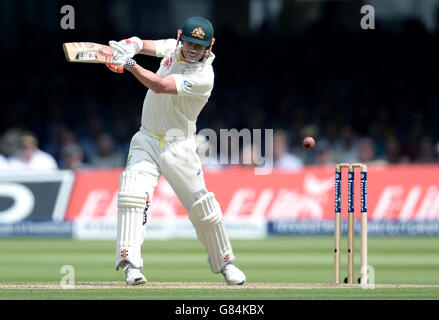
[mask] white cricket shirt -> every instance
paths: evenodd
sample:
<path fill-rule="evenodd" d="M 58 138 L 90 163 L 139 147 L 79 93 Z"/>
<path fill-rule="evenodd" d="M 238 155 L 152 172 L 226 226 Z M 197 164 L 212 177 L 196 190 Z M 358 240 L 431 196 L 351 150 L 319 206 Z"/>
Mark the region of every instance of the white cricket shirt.
<path fill-rule="evenodd" d="M 178 136 L 182 134 L 188 137 L 196 133 L 196 121 L 199 114 L 207 102 L 213 88 L 214 78 L 212 63 L 215 57 L 212 52 L 210 56 L 204 63 L 188 63 L 181 59 L 181 53 L 180 49 L 176 50 L 177 40 L 173 39 L 155 41 L 157 57 L 163 57 L 159 70 L 155 73 L 163 78 L 169 75 L 173 76 L 175 80 L 178 95 L 166 94 L 158 94 L 148 89 L 143 105 L 141 124 L 142 128 L 167 137 Z"/>

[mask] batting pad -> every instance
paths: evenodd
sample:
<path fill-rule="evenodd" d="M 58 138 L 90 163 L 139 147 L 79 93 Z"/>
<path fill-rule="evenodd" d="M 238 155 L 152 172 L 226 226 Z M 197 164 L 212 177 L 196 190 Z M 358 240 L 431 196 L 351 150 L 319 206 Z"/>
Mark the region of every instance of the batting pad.
<path fill-rule="evenodd" d="M 234 261 L 235 257 L 234 257 L 230 242 L 225 230 L 223 222 L 221 209 L 213 193 L 209 192 L 194 203 L 189 212 L 189 217 L 196 230 L 197 237 L 206 249 L 208 253 L 210 265 L 213 273 L 219 273 L 226 263 Z"/>
<path fill-rule="evenodd" d="M 143 268 L 143 260 L 141 257 L 141 246 L 144 240 L 144 213 L 148 199 L 146 192 L 144 192 L 144 186 L 143 175 L 138 172 L 124 171 L 121 176 L 120 183 L 120 188 L 118 196 L 117 248 L 116 249 L 116 271 L 121 267 L 121 263 L 125 261 L 131 263 L 135 268 Z"/>

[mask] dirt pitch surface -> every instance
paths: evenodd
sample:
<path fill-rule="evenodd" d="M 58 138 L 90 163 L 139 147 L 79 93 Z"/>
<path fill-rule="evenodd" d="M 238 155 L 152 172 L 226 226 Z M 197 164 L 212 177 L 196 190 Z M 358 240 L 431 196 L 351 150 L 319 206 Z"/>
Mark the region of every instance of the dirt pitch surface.
<path fill-rule="evenodd" d="M 362 288 L 359 284 L 348 285 L 344 284 L 336 285 L 332 284 L 312 283 L 265 283 L 261 282 L 253 283 L 247 283 L 241 286 L 230 286 L 224 283 L 210 282 L 147 282 L 146 284 L 137 286 L 129 286 L 122 282 L 76 282 L 73 289 L 141 289 L 145 290 L 152 289 L 225 289 L 229 290 L 280 289 L 298 289 L 302 290 L 321 289 L 347 289 Z M 36 289 L 63 289 L 59 283 L 41 282 L 33 282 L 29 283 L 19 282 L 1 282 L 0 289 L 25 289 L 29 290 Z M 439 285 L 417 284 L 375 284 L 375 289 L 424 288 L 439 288 Z"/>

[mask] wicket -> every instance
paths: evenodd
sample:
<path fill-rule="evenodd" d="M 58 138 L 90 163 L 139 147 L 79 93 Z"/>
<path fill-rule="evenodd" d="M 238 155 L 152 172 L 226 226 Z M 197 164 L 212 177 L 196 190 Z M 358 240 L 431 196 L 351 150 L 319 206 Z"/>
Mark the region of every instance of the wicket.
<path fill-rule="evenodd" d="M 360 168 L 361 172 L 360 197 L 361 207 L 361 269 L 359 282 L 362 284 L 367 284 L 367 196 L 367 165 L 360 163 L 342 163 L 336 164 L 335 175 L 335 217 L 334 238 L 335 242 L 334 257 L 334 280 L 335 284 L 340 284 L 340 249 L 341 227 L 341 200 L 342 168 L 348 168 L 348 226 L 347 230 L 348 240 L 348 249 L 347 253 L 348 261 L 348 275 L 344 282 L 350 284 L 354 284 L 354 218 L 355 214 L 354 201 L 354 184 L 355 168 Z"/>

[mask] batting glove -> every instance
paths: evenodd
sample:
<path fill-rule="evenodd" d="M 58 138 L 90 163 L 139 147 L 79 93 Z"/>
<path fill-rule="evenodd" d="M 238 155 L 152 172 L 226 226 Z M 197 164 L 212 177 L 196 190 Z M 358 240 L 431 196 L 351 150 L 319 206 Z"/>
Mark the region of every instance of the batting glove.
<path fill-rule="evenodd" d="M 124 47 L 124 46 L 117 42 L 113 40 L 109 42 L 109 45 L 112 50 L 114 54 L 112 63 L 116 65 L 124 65 L 126 61 L 128 58 L 132 58 L 132 52 L 131 52 Z"/>
<path fill-rule="evenodd" d="M 119 73 L 124 73 L 124 66 L 120 66 L 119 64 L 119 66 L 112 64 L 106 64 L 106 65 L 112 72 Z"/>
<path fill-rule="evenodd" d="M 130 55 L 131 58 L 135 55 L 139 53 L 143 48 L 143 42 L 140 38 L 136 37 L 132 37 L 128 39 L 124 39 L 118 42 L 129 52 L 131 56 Z"/>
<path fill-rule="evenodd" d="M 128 39 L 124 39 L 118 42 L 114 41 L 115 40 L 109 41 L 109 45 L 113 51 L 117 54 L 125 55 L 131 58 L 142 50 L 143 46 L 143 42 L 140 38 L 136 37 L 132 37 Z"/>
<path fill-rule="evenodd" d="M 106 64 L 107 67 L 112 71 L 116 73 L 123 73 L 125 69 L 126 70 L 130 72 L 132 72 L 133 69 L 136 64 L 136 62 L 135 60 L 131 58 L 127 58 L 127 59 L 124 64 L 125 65 Z"/>

